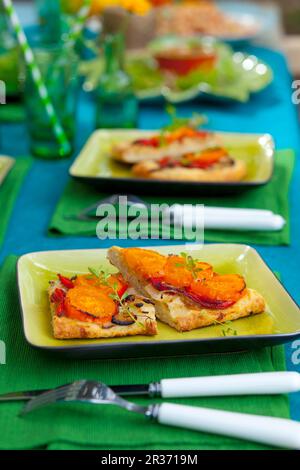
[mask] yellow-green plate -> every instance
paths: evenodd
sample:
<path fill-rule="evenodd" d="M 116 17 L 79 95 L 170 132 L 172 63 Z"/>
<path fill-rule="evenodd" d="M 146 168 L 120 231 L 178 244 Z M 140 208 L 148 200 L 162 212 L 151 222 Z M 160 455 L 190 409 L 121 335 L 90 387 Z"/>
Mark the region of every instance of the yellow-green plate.
<path fill-rule="evenodd" d="M 113 358 L 182 355 L 243 350 L 288 342 L 300 336 L 300 313 L 298 307 L 276 277 L 253 248 L 244 245 L 226 244 L 216 244 L 212 245 L 195 246 L 191 254 L 196 257 L 213 264 L 215 270 L 221 273 L 239 273 L 245 277 L 248 286 L 258 290 L 264 297 L 268 306 L 266 312 L 252 317 L 235 321 L 228 325 L 218 325 L 181 333 L 158 321 L 158 335 L 152 337 L 140 336 L 122 338 L 87 340 L 57 340 L 52 336 L 50 311 L 47 294 L 48 280 L 55 279 L 58 272 L 68 276 L 88 272 L 88 267 L 103 267 L 114 271 L 106 259 L 106 249 L 92 250 L 58 251 L 33 253 L 22 256 L 18 263 L 18 284 L 25 337 L 32 346 L 60 353 L 70 357 Z M 180 253 L 184 245 L 155 248 L 162 253 Z"/>
<path fill-rule="evenodd" d="M 0 185 L 2 184 L 9 172 L 13 166 L 15 162 L 16 161 L 12 158 L 7 156 L 4 156 L 0 155 Z"/>
<path fill-rule="evenodd" d="M 130 193 L 136 193 L 196 195 L 205 195 L 228 194 L 263 185 L 270 181 L 274 167 L 274 143 L 271 135 L 244 134 L 216 132 L 221 138 L 233 158 L 243 160 L 247 166 L 247 178 L 240 182 L 209 183 L 195 182 L 162 181 L 138 178 L 133 176 L 130 166 L 114 161 L 111 157 L 111 151 L 113 144 L 124 141 L 130 141 L 154 135 L 156 131 L 124 130 L 97 130 L 91 136 L 70 169 L 70 176 L 90 184 L 97 185 L 101 191 L 111 191 L 113 186 L 115 192 L 130 191 Z"/>

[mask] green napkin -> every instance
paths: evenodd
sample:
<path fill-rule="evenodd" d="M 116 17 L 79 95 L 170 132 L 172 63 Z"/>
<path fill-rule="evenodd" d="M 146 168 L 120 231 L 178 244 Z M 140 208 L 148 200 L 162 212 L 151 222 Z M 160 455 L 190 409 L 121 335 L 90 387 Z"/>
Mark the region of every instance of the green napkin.
<path fill-rule="evenodd" d="M 10 122 L 8 123 L 23 122 L 25 119 L 25 111 L 24 106 L 20 103 L 8 103 L 0 106 L 0 122 Z"/>
<path fill-rule="evenodd" d="M 24 179 L 32 163 L 32 159 L 28 157 L 24 158 L 17 158 L 13 167 L 7 176 L 4 181 L 0 186 L 0 205 L 1 209 L 0 226 L 0 247 L 4 239 L 5 234 L 15 202 Z"/>
<path fill-rule="evenodd" d="M 281 215 L 286 219 L 287 223 L 283 230 L 275 232 L 250 231 L 252 232 L 205 230 L 205 240 L 211 242 L 231 242 L 251 244 L 280 245 L 288 245 L 290 241 L 290 230 L 288 193 L 294 165 L 294 151 L 290 150 L 277 151 L 275 158 L 275 171 L 271 182 L 265 186 L 249 190 L 234 196 L 192 198 L 174 198 L 142 197 L 146 202 L 172 204 L 176 203 L 203 204 L 210 206 L 267 209 Z M 72 218 L 83 210 L 104 198 L 108 194 L 101 194 L 96 188 L 72 179 L 68 184 L 58 204 L 50 224 L 49 233 L 59 235 L 73 235 L 96 236 L 96 222 L 72 220 Z M 114 191 L 112 182 L 112 192 Z"/>
<path fill-rule="evenodd" d="M 6 365 L 0 365 L 0 393 L 30 389 L 54 387 L 78 379 L 92 379 L 101 380 L 108 384 L 124 384 L 147 383 L 165 378 L 285 370 L 284 351 L 282 347 L 268 348 L 250 352 L 201 356 L 120 360 L 73 360 L 33 348 L 27 344 L 23 336 L 16 281 L 16 257 L 10 255 L 0 270 L 0 337 L 6 346 Z M 89 448 L 109 450 L 122 449 L 264 449 L 264 446 L 227 437 L 211 435 L 188 430 L 166 427 L 115 407 L 76 404 L 56 405 L 35 412 L 25 417 L 17 416 L 23 403 L 1 403 L 0 424 L 1 433 L 0 448 L 7 449 L 31 449 L 40 447 L 57 448 Z M 289 418 L 289 407 L 287 395 L 279 396 L 257 396 L 178 399 L 172 401 L 178 403 Z M 145 404 L 150 403 L 150 399 L 135 399 L 134 401 Z"/>

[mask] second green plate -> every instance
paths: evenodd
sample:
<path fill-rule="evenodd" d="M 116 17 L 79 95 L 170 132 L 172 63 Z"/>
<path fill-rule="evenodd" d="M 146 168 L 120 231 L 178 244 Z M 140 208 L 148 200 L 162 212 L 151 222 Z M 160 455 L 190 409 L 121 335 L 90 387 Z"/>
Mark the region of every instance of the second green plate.
<path fill-rule="evenodd" d="M 134 140 L 152 135 L 156 131 L 124 130 L 99 130 L 94 132 L 71 167 L 70 175 L 89 184 L 97 185 L 102 192 L 111 192 L 113 184 L 114 192 L 147 193 L 157 194 L 204 195 L 228 194 L 263 185 L 269 182 L 272 176 L 274 167 L 274 143 L 272 137 L 267 134 L 262 135 L 252 134 L 225 133 L 217 132 L 221 137 L 225 146 L 234 158 L 243 160 L 247 163 L 248 174 L 247 178 L 241 182 L 207 183 L 168 181 L 150 180 L 133 177 L 130 166 L 114 161 L 111 157 L 111 149 L 113 144 L 126 140 Z"/>

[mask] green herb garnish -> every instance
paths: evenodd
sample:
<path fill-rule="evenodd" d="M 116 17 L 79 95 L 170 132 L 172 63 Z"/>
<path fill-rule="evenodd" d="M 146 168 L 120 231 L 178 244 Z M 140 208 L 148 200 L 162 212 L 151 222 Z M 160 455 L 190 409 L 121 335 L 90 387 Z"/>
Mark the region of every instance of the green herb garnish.
<path fill-rule="evenodd" d="M 234 329 L 229 326 L 225 329 L 224 327 L 221 331 L 224 337 L 231 336 L 238 336 L 238 334 L 237 330 Z M 217 325 L 224 326 L 233 324 L 232 323 L 232 321 L 230 320 L 223 322 L 217 321 L 219 320 L 214 320 L 214 324 Z"/>
<path fill-rule="evenodd" d="M 203 269 L 197 266 L 197 263 L 201 262 L 184 252 L 181 252 L 180 254 L 184 259 L 184 263 L 178 263 L 177 262 L 176 267 L 183 267 L 189 270 L 192 274 L 194 279 L 198 278 L 197 277 L 197 274 L 201 271 L 203 271 Z"/>
<path fill-rule="evenodd" d="M 206 116 L 195 113 L 190 118 L 178 117 L 176 107 L 168 103 L 166 107 L 166 111 L 170 118 L 170 124 L 164 127 L 162 132 L 169 132 L 177 130 L 183 127 L 191 127 L 196 129 L 208 122 Z"/>

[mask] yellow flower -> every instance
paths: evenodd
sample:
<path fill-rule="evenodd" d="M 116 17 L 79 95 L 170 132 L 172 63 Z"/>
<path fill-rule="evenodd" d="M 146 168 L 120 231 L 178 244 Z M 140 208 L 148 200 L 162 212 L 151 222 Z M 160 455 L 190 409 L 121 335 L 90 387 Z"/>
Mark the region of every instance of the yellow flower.
<path fill-rule="evenodd" d="M 147 0 L 120 0 L 120 6 L 132 13 L 139 14 L 137 15 L 142 15 L 146 14 L 150 10 L 151 6 L 150 2 Z"/>
<path fill-rule="evenodd" d="M 106 8 L 116 7 L 120 7 L 126 10 L 131 13 L 142 15 L 147 14 L 151 8 L 151 4 L 149 0 L 91 0 L 91 10 L 90 14 L 94 15 L 102 13 Z M 78 11 L 82 5 L 83 0 L 62 0 L 62 5 L 64 10 L 70 13 L 74 13 Z"/>

